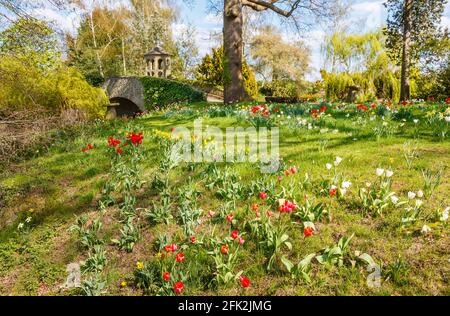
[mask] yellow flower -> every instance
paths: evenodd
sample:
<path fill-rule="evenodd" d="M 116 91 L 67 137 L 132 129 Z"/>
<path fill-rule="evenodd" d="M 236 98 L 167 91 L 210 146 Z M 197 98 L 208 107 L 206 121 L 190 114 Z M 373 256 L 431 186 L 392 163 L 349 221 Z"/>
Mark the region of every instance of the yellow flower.
<path fill-rule="evenodd" d="M 393 158 L 391 158 L 389 159 L 390 163 L 394 163 L 395 159 Z"/>
<path fill-rule="evenodd" d="M 142 270 L 144 267 L 144 263 L 139 261 L 138 261 L 136 265 L 138 270 Z"/>
<path fill-rule="evenodd" d="M 158 252 L 156 255 L 157 258 L 161 258 L 162 256 L 161 252 Z"/>
<path fill-rule="evenodd" d="M 127 286 L 127 282 L 126 281 L 122 281 L 120 285 L 122 286 L 120 287 L 126 287 Z"/>
<path fill-rule="evenodd" d="M 35 210 L 32 208 L 30 208 L 28 212 L 31 213 L 33 213 Z"/>

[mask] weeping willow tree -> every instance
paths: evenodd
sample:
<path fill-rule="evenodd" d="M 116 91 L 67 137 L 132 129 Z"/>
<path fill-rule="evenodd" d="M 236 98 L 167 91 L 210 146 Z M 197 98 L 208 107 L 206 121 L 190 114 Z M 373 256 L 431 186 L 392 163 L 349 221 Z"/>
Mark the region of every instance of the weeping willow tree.
<path fill-rule="evenodd" d="M 322 49 L 326 61 L 325 68 L 321 72 L 324 82 L 327 100 L 342 100 L 363 102 L 380 98 L 388 98 L 398 102 L 400 94 L 400 87 L 399 74 L 398 70 L 391 61 L 387 53 L 385 45 L 385 38 L 381 30 L 362 34 L 347 34 L 344 32 L 336 32 L 327 37 Z"/>

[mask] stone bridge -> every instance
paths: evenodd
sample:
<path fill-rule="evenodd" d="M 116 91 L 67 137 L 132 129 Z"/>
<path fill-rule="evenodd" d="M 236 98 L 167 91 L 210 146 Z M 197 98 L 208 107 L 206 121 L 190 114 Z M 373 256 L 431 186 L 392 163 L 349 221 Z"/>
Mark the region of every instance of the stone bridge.
<path fill-rule="evenodd" d="M 138 77 L 112 77 L 107 79 L 103 87 L 106 91 L 111 103 L 117 105 L 109 107 L 107 115 L 112 117 L 119 116 L 121 117 L 126 116 L 132 116 L 145 111 L 144 98 L 144 89 Z"/>
<path fill-rule="evenodd" d="M 103 86 L 107 93 L 111 104 L 108 108 L 107 117 L 110 118 L 132 116 L 146 111 L 144 100 L 144 89 L 140 81 L 139 77 L 112 77 L 107 79 Z M 196 87 L 192 87 L 195 89 L 204 91 L 206 93 L 208 102 L 223 102 L 223 92 L 213 89 L 207 89 Z"/>

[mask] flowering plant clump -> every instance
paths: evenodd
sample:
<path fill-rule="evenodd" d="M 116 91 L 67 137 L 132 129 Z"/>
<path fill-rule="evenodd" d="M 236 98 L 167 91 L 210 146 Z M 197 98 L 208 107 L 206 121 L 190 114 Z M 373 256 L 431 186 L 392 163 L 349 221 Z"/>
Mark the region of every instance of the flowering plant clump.
<path fill-rule="evenodd" d="M 368 213 L 372 215 L 383 215 L 383 210 L 389 207 L 390 204 L 397 207 L 403 204 L 403 202 L 399 202 L 397 197 L 395 193 L 391 190 L 392 182 L 392 177 L 395 173 L 391 170 L 386 170 L 381 168 L 377 168 L 376 171 L 377 179 L 374 183 L 366 182 L 364 186 L 359 189 L 359 198 L 363 208 L 364 212 Z"/>
<path fill-rule="evenodd" d="M 250 112 L 249 119 L 250 123 L 257 128 L 261 127 L 265 127 L 270 128 L 274 126 L 273 118 L 272 118 L 270 113 L 269 110 L 266 105 L 263 104 L 262 104 L 251 107 L 249 114 Z"/>

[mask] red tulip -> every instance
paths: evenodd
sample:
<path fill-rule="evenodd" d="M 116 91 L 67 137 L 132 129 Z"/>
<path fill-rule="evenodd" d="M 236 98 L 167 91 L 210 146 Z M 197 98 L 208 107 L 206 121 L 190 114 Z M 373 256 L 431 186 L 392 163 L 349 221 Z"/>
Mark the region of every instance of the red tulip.
<path fill-rule="evenodd" d="M 259 209 L 259 205 L 257 204 L 253 204 L 252 206 L 252 210 L 255 211 L 257 211 Z"/>
<path fill-rule="evenodd" d="M 163 277 L 165 281 L 169 281 L 170 279 L 170 274 L 168 272 L 164 272 L 163 275 Z"/>
<path fill-rule="evenodd" d="M 137 146 L 137 145 L 142 144 L 142 140 L 144 139 L 143 133 L 142 132 L 138 133 L 132 132 L 132 133 L 127 136 L 127 137 L 133 144 Z"/>
<path fill-rule="evenodd" d="M 115 151 L 119 154 L 122 154 L 123 152 L 124 151 L 120 148 L 119 148 Z"/>
<path fill-rule="evenodd" d="M 116 147 L 122 142 L 119 140 L 114 139 L 111 135 L 108 139 L 108 146 L 111 147 Z"/>
<path fill-rule="evenodd" d="M 183 290 L 184 286 L 183 282 L 179 281 L 181 282 L 176 282 L 174 285 L 174 290 L 176 294 L 181 294 Z"/>
<path fill-rule="evenodd" d="M 176 261 L 180 263 L 184 261 L 185 257 L 186 256 L 182 253 L 178 253 L 176 257 Z"/>
<path fill-rule="evenodd" d="M 196 237 L 194 236 L 193 235 L 190 239 L 192 243 L 195 243 L 196 241 Z"/>
<path fill-rule="evenodd" d="M 314 230 L 310 227 L 306 227 L 304 230 L 304 236 L 306 237 L 310 237 L 313 233 Z"/>
<path fill-rule="evenodd" d="M 172 247 L 170 246 L 164 246 L 166 253 L 168 253 L 172 251 Z"/>
<path fill-rule="evenodd" d="M 235 217 L 231 214 L 228 214 L 226 218 L 227 221 L 232 222 L 233 221 L 233 217 Z"/>
<path fill-rule="evenodd" d="M 273 216 L 273 212 L 269 210 L 268 212 L 267 210 L 267 215 L 268 217 L 272 217 Z"/>
<path fill-rule="evenodd" d="M 259 195 L 260 199 L 264 199 L 262 200 L 266 199 L 267 195 L 267 193 L 265 192 L 260 192 Z"/>
<path fill-rule="evenodd" d="M 236 231 L 234 231 L 231 233 L 231 237 L 234 239 L 237 239 L 239 235 L 238 231 L 234 230 Z"/>
<path fill-rule="evenodd" d="M 221 248 L 221 253 L 224 254 L 228 254 L 228 246 L 226 245 L 222 245 Z"/>
<path fill-rule="evenodd" d="M 245 243 L 245 239 L 243 239 L 242 236 L 239 240 L 239 244 L 242 245 Z"/>
<path fill-rule="evenodd" d="M 297 205 L 291 201 L 285 200 L 285 202 L 281 205 L 279 207 L 279 211 L 282 213 L 292 213 L 297 207 Z"/>
<path fill-rule="evenodd" d="M 331 188 L 329 192 L 330 196 L 333 197 L 337 194 L 337 188 Z"/>
<path fill-rule="evenodd" d="M 177 251 L 178 248 L 176 244 L 174 243 L 172 243 L 171 248 L 171 249 L 173 252 Z"/>
<path fill-rule="evenodd" d="M 248 288 L 250 284 L 250 280 L 246 277 L 243 275 L 241 275 L 240 278 L 241 285 L 245 288 Z"/>

